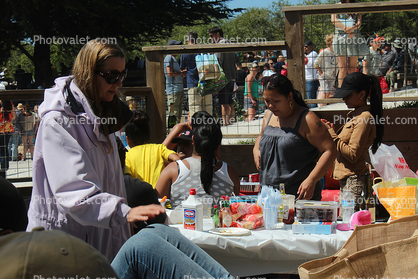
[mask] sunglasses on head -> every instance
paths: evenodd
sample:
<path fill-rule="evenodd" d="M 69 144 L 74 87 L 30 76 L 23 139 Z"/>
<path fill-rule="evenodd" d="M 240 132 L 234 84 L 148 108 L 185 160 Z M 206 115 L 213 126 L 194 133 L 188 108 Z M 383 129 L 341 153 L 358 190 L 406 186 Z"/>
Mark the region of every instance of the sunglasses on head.
<path fill-rule="evenodd" d="M 127 69 L 126 69 L 121 72 L 120 72 L 116 70 L 109 71 L 105 73 L 98 70 L 96 70 L 96 74 L 97 74 L 103 77 L 108 84 L 115 84 L 120 78 L 121 82 L 123 82 L 127 75 Z"/>

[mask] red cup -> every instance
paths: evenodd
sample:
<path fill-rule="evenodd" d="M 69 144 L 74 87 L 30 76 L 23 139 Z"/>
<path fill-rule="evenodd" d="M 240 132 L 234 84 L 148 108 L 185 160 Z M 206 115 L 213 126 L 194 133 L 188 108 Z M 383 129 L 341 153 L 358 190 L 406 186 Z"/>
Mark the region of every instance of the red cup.
<path fill-rule="evenodd" d="M 254 174 L 249 174 L 249 178 L 248 176 L 249 182 L 259 182 L 259 174 L 257 173 L 252 173 Z"/>

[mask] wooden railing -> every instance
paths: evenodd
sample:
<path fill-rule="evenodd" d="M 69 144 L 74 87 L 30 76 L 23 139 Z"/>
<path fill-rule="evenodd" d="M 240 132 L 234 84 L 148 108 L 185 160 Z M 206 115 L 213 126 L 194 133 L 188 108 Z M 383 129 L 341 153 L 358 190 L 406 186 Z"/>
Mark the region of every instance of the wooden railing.
<path fill-rule="evenodd" d="M 373 2 L 361 3 L 337 4 L 300 6 L 289 6 L 281 8 L 285 15 L 285 26 L 288 68 L 288 78 L 293 81 L 295 88 L 301 92 L 305 92 L 305 74 L 304 51 L 303 16 L 312 15 L 342 14 L 353 13 L 375 13 L 390 12 L 413 11 L 418 10 L 418 1 L 414 0 L 406 0 L 402 1 Z M 383 101 L 401 101 L 418 100 L 418 97 L 385 97 Z M 305 100 L 309 103 L 330 103 L 331 100 Z M 390 25 L 390 22 L 386 24 Z"/>

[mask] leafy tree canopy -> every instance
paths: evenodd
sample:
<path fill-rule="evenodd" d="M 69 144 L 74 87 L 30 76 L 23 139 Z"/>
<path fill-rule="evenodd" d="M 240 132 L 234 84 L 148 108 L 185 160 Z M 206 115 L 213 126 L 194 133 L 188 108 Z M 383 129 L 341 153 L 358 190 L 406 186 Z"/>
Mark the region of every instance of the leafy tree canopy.
<path fill-rule="evenodd" d="M 32 60 L 38 73 L 39 82 L 45 82 L 50 72 L 49 68 L 50 62 L 50 47 L 42 39 L 62 38 L 60 39 L 78 38 L 80 43 L 76 48 L 80 48 L 84 44 L 86 39 L 99 37 L 116 38 L 121 46 L 128 49 L 136 44 L 159 39 L 165 37 L 171 33 L 175 24 L 182 25 L 190 25 L 198 23 L 208 23 L 215 19 L 227 18 L 240 9 L 230 10 L 226 5 L 227 0 L 155 0 L 151 1 L 143 0 L 118 1 L 104 0 L 64 0 L 60 1 L 50 0 L 4 0 L 0 17 L 0 31 L 2 35 L 0 39 L 1 50 L 5 51 L 0 59 L 5 59 L 13 47 L 18 48 Z M 35 45 L 33 55 L 26 51 L 22 42 Z M 74 50 L 72 46 L 63 46 L 62 49 Z"/>

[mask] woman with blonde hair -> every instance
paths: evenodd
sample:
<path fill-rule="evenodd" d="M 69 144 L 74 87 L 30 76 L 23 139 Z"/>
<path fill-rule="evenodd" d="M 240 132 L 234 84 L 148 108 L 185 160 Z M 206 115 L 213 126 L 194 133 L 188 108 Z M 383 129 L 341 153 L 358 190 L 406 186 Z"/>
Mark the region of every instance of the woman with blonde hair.
<path fill-rule="evenodd" d="M 336 90 L 335 86 L 336 78 L 338 70 L 338 65 L 336 57 L 334 53 L 332 44 L 334 36 L 334 34 L 330 34 L 326 36 L 325 41 L 327 48 L 321 51 L 315 60 L 314 65 L 317 70 L 321 90 L 319 91 L 317 99 L 327 99 L 332 97 Z M 322 104 L 318 104 L 319 107 L 327 105 L 324 103 L 320 103 Z"/>
<path fill-rule="evenodd" d="M 40 121 L 33 158 L 33 191 L 28 215 L 29 221 L 27 229 L 29 232 L 35 227 L 41 226 L 48 230 L 62 230 L 83 240 L 97 249 L 111 261 L 125 241 L 130 237 L 130 228 L 128 223 L 147 220 L 165 211 L 160 205 L 152 205 L 130 208 L 127 204 L 122 170 L 118 155 L 118 150 L 114 133 L 123 127 L 129 120 L 132 115 L 128 107 L 120 101 L 118 90 L 121 86 L 126 74 L 124 52 L 115 44 L 110 43 L 103 39 L 94 39 L 82 47 L 74 63 L 73 76 L 61 77 L 55 80 L 55 87 L 45 90 L 45 98 L 39 109 Z"/>

